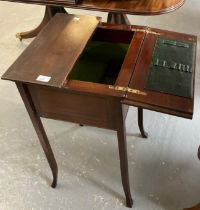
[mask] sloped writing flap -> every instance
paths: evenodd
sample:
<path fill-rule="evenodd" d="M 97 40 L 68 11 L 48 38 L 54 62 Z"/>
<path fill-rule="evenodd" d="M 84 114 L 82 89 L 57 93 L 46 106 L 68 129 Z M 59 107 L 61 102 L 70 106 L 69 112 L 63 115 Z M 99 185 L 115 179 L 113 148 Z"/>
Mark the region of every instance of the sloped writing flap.
<path fill-rule="evenodd" d="M 85 16 L 62 14 L 57 14 L 40 33 L 30 45 L 26 49 L 8 70 L 1 78 L 4 79 L 29 83 L 46 85 L 56 87 L 62 87 L 69 73 L 72 69 L 75 63 L 84 49 L 87 43 L 93 34 L 99 23 L 99 18 L 90 16 Z"/>
<path fill-rule="evenodd" d="M 191 119 L 193 115 L 194 105 L 194 91 L 195 71 L 196 49 L 197 37 L 192 35 L 185 34 L 156 29 L 149 28 L 147 34 L 145 38 L 144 43 L 137 61 L 134 72 L 131 79 L 128 87 L 127 92 L 122 102 L 124 104 L 135 106 L 151 110 Z M 165 39 L 166 46 L 177 45 L 181 45 L 183 48 L 188 47 L 190 48 L 192 53 L 190 55 L 187 59 L 183 56 L 184 60 L 183 61 L 180 54 L 180 63 L 189 65 L 189 69 L 187 66 L 180 65 L 180 70 L 189 71 L 188 73 L 192 75 L 190 82 L 188 92 L 190 97 L 184 97 L 174 93 L 155 90 L 150 89 L 146 84 L 148 80 L 149 72 L 149 68 L 154 62 L 156 66 L 157 65 L 161 65 L 173 67 L 173 63 L 170 64 L 163 61 L 158 60 L 153 58 L 155 47 L 157 40 L 161 41 Z M 151 85 L 158 86 L 163 85 L 162 83 L 166 75 L 159 74 L 158 78 L 154 82 L 152 77 Z M 171 57 L 175 63 L 176 56 L 167 55 L 165 51 L 162 55 L 162 53 L 158 51 L 157 58 L 162 60 L 166 55 L 166 60 Z M 172 79 L 168 78 L 167 83 L 173 83 Z M 169 71 L 163 68 L 162 71 Z M 161 69 L 154 69 L 161 72 Z M 166 90 L 169 87 L 171 86 L 166 86 Z M 170 71 L 177 71 L 175 69 Z M 187 86 L 189 84 L 182 84 Z M 183 74 L 187 74 L 184 71 Z"/>

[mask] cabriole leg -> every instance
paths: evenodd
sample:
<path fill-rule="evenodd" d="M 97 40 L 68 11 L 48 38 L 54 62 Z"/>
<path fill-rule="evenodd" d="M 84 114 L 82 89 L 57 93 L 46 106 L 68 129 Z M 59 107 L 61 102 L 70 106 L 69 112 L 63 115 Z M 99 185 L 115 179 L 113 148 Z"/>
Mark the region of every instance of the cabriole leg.
<path fill-rule="evenodd" d="M 141 134 L 143 138 L 147 138 L 148 137 L 148 133 L 146 132 L 145 132 L 143 124 L 143 109 L 138 107 L 138 124 Z"/>
<path fill-rule="evenodd" d="M 39 139 L 45 154 L 49 164 L 52 171 L 53 177 L 53 181 L 51 186 L 54 188 L 56 187 L 57 183 L 58 169 L 56 161 L 52 150 L 47 137 L 46 133 L 42 124 L 41 120 L 36 111 L 30 94 L 27 88 L 27 86 L 20 83 L 16 83 L 16 84 L 21 96 L 29 115 L 31 120 Z"/>
<path fill-rule="evenodd" d="M 34 29 L 30 31 L 17 33 L 16 36 L 16 37 L 20 39 L 21 42 L 23 40 L 21 39 L 26 39 L 35 37 L 44 27 L 56 13 L 67 13 L 64 8 L 64 7 L 47 6 L 46 5 L 45 12 L 42 22 Z"/>

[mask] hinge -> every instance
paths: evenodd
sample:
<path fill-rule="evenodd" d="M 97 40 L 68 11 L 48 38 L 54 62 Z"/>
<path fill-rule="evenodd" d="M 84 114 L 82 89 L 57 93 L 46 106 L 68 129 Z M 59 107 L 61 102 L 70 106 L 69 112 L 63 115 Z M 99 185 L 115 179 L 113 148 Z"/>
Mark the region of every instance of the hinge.
<path fill-rule="evenodd" d="M 115 86 L 109 85 L 109 88 L 112 89 L 119 91 L 127 92 L 125 91 L 127 91 L 127 87 L 117 86 Z"/>
<path fill-rule="evenodd" d="M 147 30 L 146 32 L 150 34 L 158 35 L 162 35 L 160 33 L 152 31 Z"/>
<path fill-rule="evenodd" d="M 139 95 L 143 95 L 146 96 L 147 94 L 148 93 L 135 89 L 134 89 L 127 87 L 119 86 L 115 86 L 109 85 L 109 88 L 112 89 L 117 90 L 115 91 L 120 91 L 127 92 Z"/>
<path fill-rule="evenodd" d="M 132 28 L 132 31 L 138 32 L 149 33 L 147 34 L 161 35 L 161 34 L 157 32 L 151 31 L 148 29 L 140 29 Z"/>
<path fill-rule="evenodd" d="M 146 96 L 147 94 L 148 93 L 135 89 L 127 88 L 127 92 L 133 93 L 138 95 L 142 95 Z"/>

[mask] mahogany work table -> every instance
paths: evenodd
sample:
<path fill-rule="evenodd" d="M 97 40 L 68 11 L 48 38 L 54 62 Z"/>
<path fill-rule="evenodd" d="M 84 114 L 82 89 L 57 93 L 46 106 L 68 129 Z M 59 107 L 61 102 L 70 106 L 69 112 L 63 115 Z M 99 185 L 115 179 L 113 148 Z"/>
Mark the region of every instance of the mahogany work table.
<path fill-rule="evenodd" d="M 101 23 L 100 18 L 89 16 L 84 16 L 61 14 L 57 14 L 26 49 L 2 77 L 2 79 L 14 81 L 20 93 L 47 158 L 53 174 L 53 180 L 52 187 L 56 187 L 58 171 L 57 164 L 41 121 L 40 117 L 66 121 L 109 129 L 113 130 L 117 132 L 122 183 L 126 198 L 126 205 L 131 208 L 133 203 L 129 184 L 128 163 L 126 141 L 125 121 L 126 115 L 126 106 L 133 106 L 138 107 L 140 111 L 144 108 L 185 118 L 191 119 L 193 114 L 194 96 L 194 90 L 192 89 L 191 98 L 182 97 L 175 95 L 147 89 L 145 85 L 149 73 L 149 67 L 152 62 L 152 57 L 158 38 L 165 38 L 165 48 L 186 49 L 191 44 L 195 45 L 194 52 L 194 56 L 190 67 L 193 71 L 191 79 L 193 89 L 194 87 L 194 76 L 196 45 L 197 38 L 195 36 L 166 31 L 147 27 Z M 175 63 L 175 66 L 181 66 L 173 69 L 179 71 L 184 66 L 183 70 L 185 71 L 185 65 L 180 63 Z M 139 110 L 140 116 L 140 127 L 142 127 L 142 115 Z M 158 68 L 166 67 L 166 63 L 163 66 Z"/>

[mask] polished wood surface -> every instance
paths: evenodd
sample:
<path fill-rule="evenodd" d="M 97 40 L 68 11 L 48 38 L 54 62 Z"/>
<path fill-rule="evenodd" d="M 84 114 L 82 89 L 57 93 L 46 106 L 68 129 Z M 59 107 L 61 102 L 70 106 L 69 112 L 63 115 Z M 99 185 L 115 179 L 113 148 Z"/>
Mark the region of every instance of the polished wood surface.
<path fill-rule="evenodd" d="M 60 6 L 72 8 L 76 8 L 92 10 L 123 13 L 127 14 L 142 15 L 154 15 L 166 13 L 176 10 L 184 4 L 185 0 L 131 0 L 82 0 L 80 4 L 70 4 L 68 3 L 64 0 L 10 0 L 8 1 L 14 2 L 18 2 L 34 4 L 50 5 L 55 6 Z"/>
<path fill-rule="evenodd" d="M 126 198 L 126 206 L 130 208 L 132 207 L 133 203 L 130 187 L 129 180 L 128 160 L 127 147 L 126 137 L 126 133 L 125 122 L 123 114 L 123 106 L 120 104 L 122 103 L 118 103 L 114 110 L 114 116 L 116 116 L 116 125 L 118 141 L 118 145 L 120 161 L 120 167 L 121 171 L 122 183 Z"/>
<path fill-rule="evenodd" d="M 183 5 L 184 1 L 185 0 L 148 0 L 148 3 L 147 0 L 115 0 L 117 1 L 109 0 L 104 1 L 100 0 L 83 0 L 81 5 L 80 6 L 80 7 L 90 9 L 94 8 L 98 10 L 110 11 L 117 12 L 122 12 L 128 14 L 128 13 L 138 15 L 152 15 L 166 13 L 174 10 L 178 8 Z"/>
<path fill-rule="evenodd" d="M 166 31 L 162 30 L 154 29 L 148 29 L 150 33 L 147 33 L 141 52 L 141 53 L 136 66 L 135 71 L 131 80 L 129 87 L 135 89 L 145 92 L 146 95 L 128 93 L 124 103 L 129 105 L 133 105 L 156 111 L 183 117 L 191 119 L 193 114 L 194 98 L 194 92 L 192 99 L 181 97 L 173 95 L 145 89 L 145 84 L 148 73 L 149 66 L 151 63 L 152 56 L 157 37 L 164 35 L 166 38 L 195 43 L 197 42 L 197 37 L 195 36 Z M 194 83 L 194 77 L 193 79 L 193 85 Z M 195 68 L 195 62 L 194 65 L 194 70 Z"/>
<path fill-rule="evenodd" d="M 82 52 L 97 26 L 98 26 L 99 22 L 98 18 L 89 16 L 67 15 L 59 13 L 51 20 L 51 24 L 43 30 L 41 34 L 35 39 L 10 68 L 4 76 L 4 78 L 12 78 L 16 81 L 27 81 L 25 82 L 44 84 L 36 79 L 40 75 L 51 77 L 51 78 L 48 84 L 54 87 L 61 87 L 65 81 L 68 74 L 71 70 L 79 56 Z M 30 62 L 25 62 L 28 60 Z M 23 65 L 23 68 L 20 66 Z"/>
<path fill-rule="evenodd" d="M 75 91 L 70 91 L 69 88 L 64 90 L 62 89 L 53 88 L 36 86 L 37 85 L 29 85 L 28 88 L 34 103 L 37 112 L 41 117 L 54 119 L 59 120 L 67 121 L 80 124 L 87 125 L 116 130 L 116 126 L 113 120 L 115 117 L 112 110 L 112 107 L 115 107 L 112 98 L 107 96 L 93 94 Z"/>
<path fill-rule="evenodd" d="M 18 89 L 20 94 L 28 113 L 34 127 L 37 134 L 42 147 L 48 161 L 50 167 L 52 171 L 53 177 L 53 181 L 51 185 L 54 189 L 55 188 L 57 184 L 58 170 L 57 164 L 52 150 L 48 140 L 48 138 L 45 131 L 41 120 L 40 117 L 37 112 L 32 99 L 30 93 L 27 88 L 27 86 L 21 83 L 16 83 Z"/>
<path fill-rule="evenodd" d="M 35 58 L 36 54 L 28 50 L 25 51 L 10 69 L 3 77 L 3 79 L 10 79 L 16 82 L 18 88 L 25 105 L 39 138 L 53 174 L 53 180 L 52 187 L 55 187 L 57 183 L 57 176 L 58 172 L 57 165 L 41 121 L 39 117 L 42 117 L 72 122 L 110 129 L 117 131 L 118 139 L 120 163 L 121 175 L 123 188 L 126 196 L 126 204 L 128 207 L 132 207 L 133 203 L 130 190 L 128 168 L 128 164 L 126 140 L 125 125 L 124 123 L 126 112 L 124 112 L 126 106 L 121 104 L 121 97 L 122 93 L 115 95 L 113 90 L 110 91 L 110 95 L 103 92 L 96 94 L 95 91 L 91 92 L 85 92 L 81 89 L 77 91 L 70 87 L 66 79 L 66 75 L 60 72 L 60 64 L 65 69 L 68 64 L 65 59 L 60 59 L 59 55 L 62 57 L 71 57 L 71 51 L 67 49 L 63 52 L 62 50 L 58 52 L 51 49 L 52 41 L 50 33 L 45 34 L 50 37 L 46 39 L 43 33 L 40 33 L 33 44 L 34 45 L 28 47 L 35 52 L 35 48 L 41 50 L 41 52 L 37 51 L 39 53 L 38 60 L 35 65 L 32 63 L 31 69 L 26 65 L 31 60 Z M 120 42 L 131 42 L 134 32 L 132 32 L 129 26 L 111 25 L 110 27 L 103 24 L 102 28 L 97 29 L 96 33 L 93 37 L 93 39 L 98 40 Z M 45 85 L 39 82 L 35 82 L 35 73 L 32 69 L 35 69 L 37 74 L 43 74 L 47 75 L 50 71 L 54 77 L 59 78 L 54 85 L 48 83 Z M 63 46 L 68 42 L 59 34 L 67 35 L 62 31 L 70 33 L 79 23 L 78 21 L 76 26 L 69 23 L 66 27 L 71 31 L 65 30 L 65 27 L 57 34 L 56 38 L 57 47 Z M 52 20 L 51 22 L 44 31 L 52 30 L 52 27 L 55 27 L 55 31 L 58 31 L 56 26 Z M 94 19 L 92 16 L 90 24 L 87 19 L 87 29 L 94 25 Z M 53 20 L 65 22 L 62 16 L 66 15 L 59 15 Z M 84 40 L 88 40 L 92 34 L 88 33 L 87 38 L 83 35 Z M 58 86 L 62 80 L 65 80 L 64 86 Z M 45 57 L 49 60 L 51 65 L 44 61 Z M 18 69 L 20 77 L 16 76 L 16 72 Z M 46 44 L 48 40 L 49 44 L 41 45 L 41 41 Z M 81 51 L 75 52 L 80 56 Z M 38 66 L 39 59 L 42 66 Z M 87 88 L 87 82 L 83 85 Z M 68 51 L 68 56 L 64 54 Z M 64 53 L 61 56 L 59 52 Z M 72 43 L 68 43 L 69 47 Z M 80 83 L 78 80 L 76 84 Z M 107 36 L 104 36 L 106 32 Z M 47 55 L 47 49 L 49 50 Z"/>
<path fill-rule="evenodd" d="M 132 207 L 133 203 L 129 182 L 128 163 L 125 126 L 126 104 L 138 107 L 138 117 L 140 130 L 143 137 L 147 137 L 143 127 L 143 108 L 147 108 L 164 113 L 174 114 L 181 117 L 190 117 L 193 113 L 193 99 L 185 103 L 186 98 L 178 99 L 170 94 L 167 98 L 164 93 L 159 93 L 162 107 L 158 106 L 159 99 L 150 94 L 145 98 L 137 93 L 128 93 L 127 88 L 137 88 L 144 91 L 141 86 L 144 82 L 146 75 L 140 72 L 147 72 L 147 66 L 150 62 L 156 37 L 158 33 L 163 36 L 175 38 L 179 40 L 188 40 L 196 42 L 196 37 L 162 30 L 158 30 L 145 27 L 103 23 L 99 24 L 96 18 L 87 16 L 84 26 L 82 37 L 79 25 L 84 24 L 80 21 L 69 18 L 72 15 L 60 14 L 53 18 L 45 28 L 11 67 L 2 77 L 4 79 L 15 81 L 38 136 L 52 171 L 54 180 L 51 186 L 56 187 L 58 170 L 54 156 L 41 122 L 40 117 L 73 122 L 97 127 L 110 129 L 117 132 L 119 151 L 120 167 L 122 183 L 126 199 L 126 203 L 127 207 Z M 129 45 L 122 63 L 114 85 L 110 85 L 107 83 L 90 82 L 78 80 L 73 80 L 67 75 L 73 70 L 72 66 L 79 61 L 80 53 L 84 54 L 83 49 L 88 41 L 93 42 L 107 42 L 106 47 L 111 43 L 115 45 L 120 44 Z M 47 75 L 52 76 L 53 81 L 45 82 L 36 82 L 37 75 Z M 73 43 L 68 43 L 68 37 L 77 27 L 80 34 L 74 34 L 76 38 Z M 109 48 L 104 48 L 103 54 L 98 54 L 97 59 L 99 59 Z M 122 86 L 121 90 L 114 89 L 118 85 Z M 116 60 L 110 59 L 109 63 L 114 64 Z M 162 100 L 162 97 L 167 99 L 165 105 Z M 78 42 L 78 50 L 74 49 L 74 43 L 76 46 Z M 49 31 L 58 32 L 52 35 Z M 177 100 L 180 102 L 177 107 Z M 66 20 L 70 21 L 66 25 Z M 70 22 L 77 21 L 76 24 Z M 66 47 L 72 48 L 72 51 Z M 141 64 L 144 60 L 144 65 Z M 112 68 L 108 65 L 107 67 Z"/>
<path fill-rule="evenodd" d="M 108 11 L 108 17 L 107 22 L 111 23 L 122 24 L 126 24 L 131 25 L 126 15 L 128 13 L 132 14 L 141 15 L 156 15 L 164 13 L 170 12 L 178 8 L 184 4 L 185 0 L 170 0 L 166 1 L 162 0 L 149 0 L 148 3 L 144 0 L 140 0 L 118 1 L 120 0 L 113 1 L 87 0 L 81 1 L 82 3 L 77 5 L 67 4 L 66 5 L 66 1 L 50 0 L 46 0 L 42 1 L 34 0 L 30 1 L 24 0 L 17 0 L 15 1 L 11 0 L 9 1 L 37 4 L 42 4 L 46 5 L 45 12 L 43 19 L 39 25 L 34 29 L 30 31 L 17 33 L 16 37 L 20 39 L 20 40 L 35 37 L 56 13 L 66 13 L 65 7 L 72 7 L 91 10 Z"/>

